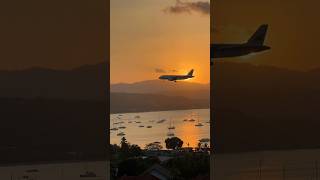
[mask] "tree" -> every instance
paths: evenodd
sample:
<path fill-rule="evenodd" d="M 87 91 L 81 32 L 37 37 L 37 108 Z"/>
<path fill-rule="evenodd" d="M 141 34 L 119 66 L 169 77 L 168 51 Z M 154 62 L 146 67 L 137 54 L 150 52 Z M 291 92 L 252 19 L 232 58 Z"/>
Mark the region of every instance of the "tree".
<path fill-rule="evenodd" d="M 121 149 L 124 150 L 129 148 L 129 146 L 125 137 L 122 137 L 121 139 L 120 146 L 121 144 Z"/>
<path fill-rule="evenodd" d="M 152 143 L 150 143 L 145 146 L 145 149 L 149 151 L 158 151 L 162 149 L 163 149 L 163 147 L 160 143 L 154 142 Z"/>
<path fill-rule="evenodd" d="M 148 157 L 146 158 L 132 158 L 126 159 L 119 163 L 119 169 L 118 176 L 120 177 L 124 175 L 131 176 L 137 176 L 142 173 L 150 167 L 155 164 L 159 164 L 160 162 L 160 160 L 156 157 Z"/>
<path fill-rule="evenodd" d="M 138 145 L 132 144 L 134 145 L 129 145 L 129 152 L 128 156 L 131 157 L 137 157 L 143 154 L 141 149 Z"/>
<path fill-rule="evenodd" d="M 171 159 L 164 163 L 164 166 L 172 172 L 173 172 L 174 176 L 184 179 L 192 179 L 200 175 L 203 176 L 208 176 L 210 173 L 210 155 L 201 153 L 202 154 L 187 154 L 183 156 L 175 157 Z"/>
<path fill-rule="evenodd" d="M 131 145 L 132 144 L 128 143 L 125 137 L 122 137 L 121 140 L 120 144 L 119 157 L 120 160 L 124 160 L 129 158 L 132 157 L 137 157 L 143 154 L 141 148 L 137 145 L 133 145 L 135 144 Z"/>
<path fill-rule="evenodd" d="M 171 137 L 173 138 L 167 138 L 165 141 L 167 150 L 168 149 L 174 149 L 181 148 L 183 144 L 183 142 L 180 138 L 176 137 Z"/>

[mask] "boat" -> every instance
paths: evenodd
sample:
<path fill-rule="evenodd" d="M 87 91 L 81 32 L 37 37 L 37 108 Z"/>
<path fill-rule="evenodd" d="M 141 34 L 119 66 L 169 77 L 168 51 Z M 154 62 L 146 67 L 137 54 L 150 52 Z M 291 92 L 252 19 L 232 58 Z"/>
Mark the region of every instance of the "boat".
<path fill-rule="evenodd" d="M 128 123 L 132 123 L 132 121 L 128 121 Z"/>
<path fill-rule="evenodd" d="M 197 127 L 200 127 L 204 125 L 199 121 L 199 117 L 196 119 L 198 119 L 198 123 L 194 125 Z"/>
<path fill-rule="evenodd" d="M 144 125 L 140 125 L 139 127 L 144 127 Z"/>
<path fill-rule="evenodd" d="M 125 136 L 125 133 L 123 132 L 121 132 L 116 135 L 118 136 Z"/>
<path fill-rule="evenodd" d="M 123 126 L 119 126 L 121 127 L 118 127 L 118 129 L 125 129 L 127 127 Z"/>
<path fill-rule="evenodd" d="M 112 131 L 117 131 L 118 129 L 115 125 L 119 123 L 115 123 L 113 118 L 113 127 L 109 130 Z"/>
<path fill-rule="evenodd" d="M 192 113 L 190 118 L 187 120 L 190 122 L 192 122 L 197 121 L 195 120 L 198 119 L 193 117 L 197 115 L 194 113 Z"/>
<path fill-rule="evenodd" d="M 210 142 L 210 139 L 208 138 L 203 138 L 198 141 L 202 143 Z"/>
<path fill-rule="evenodd" d="M 147 128 L 152 128 L 152 126 L 147 126 Z"/>
<path fill-rule="evenodd" d="M 202 123 L 198 123 L 194 126 L 200 127 L 204 125 Z"/>
<path fill-rule="evenodd" d="M 138 115 L 135 116 L 136 120 L 137 119 L 141 117 Z"/>
<path fill-rule="evenodd" d="M 168 131 L 167 135 L 168 137 L 172 137 L 175 136 L 174 132 L 170 131 L 175 129 L 169 128 L 168 127 Z"/>
<path fill-rule="evenodd" d="M 158 123 L 162 123 L 166 121 L 166 119 L 162 119 L 158 121 L 156 122 Z"/>
<path fill-rule="evenodd" d="M 187 119 L 182 120 L 185 122 L 186 122 L 189 120 Z"/>
<path fill-rule="evenodd" d="M 172 120 L 170 118 L 170 124 L 168 128 L 170 130 L 171 129 L 175 129 L 175 126 L 172 125 Z"/>
<path fill-rule="evenodd" d="M 135 123 L 141 123 L 141 121 L 135 121 Z"/>

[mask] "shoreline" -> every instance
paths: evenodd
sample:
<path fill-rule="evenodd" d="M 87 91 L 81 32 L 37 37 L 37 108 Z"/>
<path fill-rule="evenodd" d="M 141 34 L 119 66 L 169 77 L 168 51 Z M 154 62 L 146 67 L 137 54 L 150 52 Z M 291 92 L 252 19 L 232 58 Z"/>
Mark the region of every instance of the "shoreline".
<path fill-rule="evenodd" d="M 173 111 L 178 111 L 193 110 L 208 110 L 206 109 L 210 110 L 210 107 L 206 107 L 208 108 L 189 108 L 183 109 L 185 108 L 179 109 L 163 110 L 158 110 L 142 111 L 128 111 L 130 112 L 126 111 L 122 112 L 123 111 L 117 112 L 110 112 L 110 115 L 118 114 L 122 114 L 137 113 L 142 113 L 157 112 Z"/>

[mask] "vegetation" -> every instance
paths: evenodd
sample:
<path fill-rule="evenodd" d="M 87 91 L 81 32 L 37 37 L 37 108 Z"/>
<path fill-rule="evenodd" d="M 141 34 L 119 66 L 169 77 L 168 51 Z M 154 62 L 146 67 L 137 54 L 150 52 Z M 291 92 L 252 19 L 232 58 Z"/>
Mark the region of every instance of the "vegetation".
<path fill-rule="evenodd" d="M 176 180 L 177 179 L 190 179 L 196 177 L 200 175 L 209 175 L 210 169 L 210 155 L 205 153 L 194 153 L 190 154 L 186 154 L 183 156 L 174 158 L 169 160 L 165 165 L 165 167 L 171 171 L 174 175 Z"/>
<path fill-rule="evenodd" d="M 180 138 L 176 137 L 171 137 L 173 138 L 167 138 L 165 141 L 167 150 L 168 149 L 174 149 L 181 148 L 183 144 L 183 142 Z"/>
<path fill-rule="evenodd" d="M 145 149 L 148 151 L 158 151 L 163 149 L 163 146 L 158 142 L 152 142 L 154 143 L 150 143 L 145 146 Z"/>
<path fill-rule="evenodd" d="M 184 179 L 188 179 L 196 177 L 199 175 L 205 176 L 209 176 L 210 158 L 208 153 L 183 153 L 178 155 L 172 159 L 167 160 L 169 161 L 160 162 L 159 158 L 154 156 L 142 157 L 144 155 L 143 151 L 159 151 L 163 149 L 163 148 L 160 142 L 156 142 L 150 143 L 145 146 L 145 150 L 141 150 L 141 148 L 137 145 L 133 145 L 129 144 L 124 136 L 121 140 L 120 145 L 110 145 L 111 149 L 112 157 L 111 162 L 111 166 L 112 180 L 125 175 L 130 176 L 138 176 L 150 167 L 155 164 L 160 164 L 164 167 L 168 169 L 174 175 L 176 180 Z M 177 149 L 182 147 L 183 143 L 181 139 L 177 137 L 172 137 L 165 140 L 167 150 L 168 149 Z M 202 146 L 206 146 L 205 144 Z"/>
<path fill-rule="evenodd" d="M 154 164 L 159 163 L 160 163 L 159 159 L 156 157 L 150 157 L 146 158 L 130 158 L 123 161 L 119 164 L 118 175 L 119 176 L 127 175 L 130 176 L 136 176 L 141 174 L 142 173 Z"/>

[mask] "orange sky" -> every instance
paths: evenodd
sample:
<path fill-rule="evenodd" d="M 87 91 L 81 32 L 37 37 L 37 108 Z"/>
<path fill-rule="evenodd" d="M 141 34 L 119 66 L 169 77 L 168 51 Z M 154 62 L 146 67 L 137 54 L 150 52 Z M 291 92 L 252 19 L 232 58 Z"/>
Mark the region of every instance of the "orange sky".
<path fill-rule="evenodd" d="M 264 0 L 260 1 L 254 0 L 244 0 L 240 1 L 230 0 L 213 0 L 213 15 L 214 25 L 217 30 L 213 34 L 213 42 L 217 43 L 228 42 L 238 43 L 239 42 L 246 42 L 259 25 L 266 23 L 269 24 L 269 28 L 266 40 L 266 45 L 271 46 L 271 50 L 261 53 L 249 58 L 247 57 L 233 58 L 232 61 L 243 62 L 249 62 L 255 64 L 269 65 L 291 69 L 306 70 L 320 67 L 320 64 L 318 52 L 320 51 L 320 37 L 319 33 L 320 29 L 320 25 L 318 22 L 320 1 L 316 0 L 302 1 L 304 0 Z"/>
<path fill-rule="evenodd" d="M 171 13 L 165 10 L 176 5 L 176 0 L 111 0 L 111 67 L 111 83 L 128 82 L 133 82 L 154 79 L 163 74 L 182 74 L 187 73 L 191 68 L 195 69 L 195 78 L 190 81 L 205 83 L 209 83 L 209 76 L 210 72 L 209 65 L 210 15 L 196 11 L 177 13 Z M 155 68 L 167 71 L 163 73 L 156 72 Z M 196 2 L 190 0 L 186 2 Z"/>

